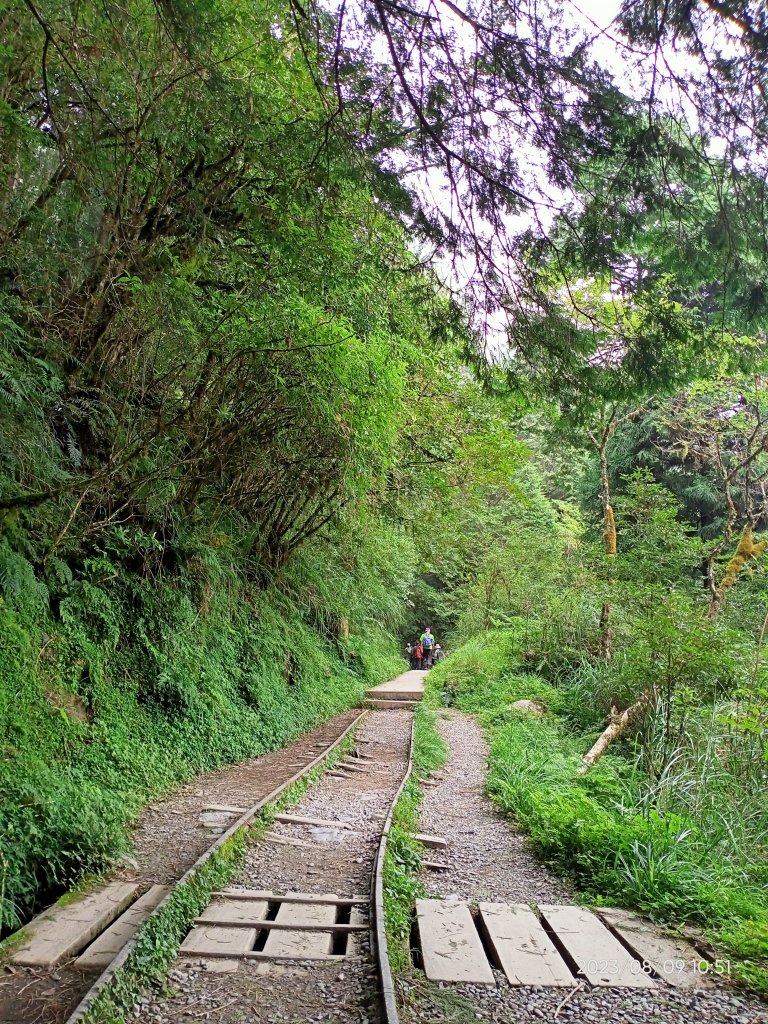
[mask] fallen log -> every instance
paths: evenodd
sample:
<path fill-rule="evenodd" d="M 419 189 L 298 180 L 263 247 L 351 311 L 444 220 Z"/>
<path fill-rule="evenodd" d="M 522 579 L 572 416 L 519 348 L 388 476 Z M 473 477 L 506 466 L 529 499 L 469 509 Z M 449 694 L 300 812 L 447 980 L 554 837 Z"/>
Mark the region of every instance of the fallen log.
<path fill-rule="evenodd" d="M 638 700 L 621 713 L 613 706 L 611 713 L 611 720 L 609 724 L 589 751 L 582 757 L 582 764 L 578 771 L 579 776 L 585 774 L 603 755 L 610 745 L 624 733 L 630 725 L 636 722 L 653 703 L 656 695 L 654 690 L 649 690 L 644 692 Z"/>

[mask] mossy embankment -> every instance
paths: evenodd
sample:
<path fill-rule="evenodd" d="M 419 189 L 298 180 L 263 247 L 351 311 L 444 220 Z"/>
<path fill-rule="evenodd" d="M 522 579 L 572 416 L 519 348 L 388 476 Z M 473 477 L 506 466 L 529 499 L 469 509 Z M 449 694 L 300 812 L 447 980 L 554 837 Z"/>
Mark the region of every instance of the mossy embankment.
<path fill-rule="evenodd" d="M 331 545 L 320 542 L 296 557 L 279 578 L 256 584 L 224 535 L 211 544 L 198 539 L 173 570 L 158 579 L 127 569 L 114 549 L 89 560 L 76 575 L 62 562 L 37 571 L 1 538 L 6 599 L 0 601 L 0 919 L 6 932 L 90 872 L 98 872 L 128 849 L 128 825 L 146 802 L 185 779 L 273 749 L 359 702 L 365 688 L 403 670 L 391 635 L 399 613 L 399 594 L 391 584 L 384 545 L 378 562 L 371 546 L 343 564 Z M 364 572 L 367 587 L 357 585 Z"/>

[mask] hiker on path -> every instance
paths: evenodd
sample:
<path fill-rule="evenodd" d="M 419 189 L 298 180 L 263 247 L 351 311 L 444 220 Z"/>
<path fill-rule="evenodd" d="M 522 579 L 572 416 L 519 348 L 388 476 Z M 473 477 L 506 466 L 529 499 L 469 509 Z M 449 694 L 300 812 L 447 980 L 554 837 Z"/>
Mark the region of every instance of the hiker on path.
<path fill-rule="evenodd" d="M 412 667 L 415 669 L 422 669 L 423 654 L 423 650 L 421 642 L 417 642 L 414 649 Z"/>
<path fill-rule="evenodd" d="M 426 627 L 424 633 L 421 635 L 420 642 L 423 649 L 423 655 L 422 668 L 427 669 L 431 667 L 432 663 L 432 657 L 435 644 L 435 640 L 430 627 Z"/>

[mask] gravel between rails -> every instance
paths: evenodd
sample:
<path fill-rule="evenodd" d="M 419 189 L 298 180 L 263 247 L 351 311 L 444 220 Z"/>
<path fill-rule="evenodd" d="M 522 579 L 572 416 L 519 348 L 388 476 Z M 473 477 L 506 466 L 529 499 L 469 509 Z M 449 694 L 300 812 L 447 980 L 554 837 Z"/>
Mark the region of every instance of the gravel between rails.
<path fill-rule="evenodd" d="M 437 785 L 425 787 L 421 818 L 421 831 L 446 837 L 449 849 L 429 858 L 451 864 L 448 872 L 424 872 L 423 880 L 430 895 L 473 900 L 532 903 L 576 903 L 566 884 L 537 860 L 525 836 L 509 820 L 501 818 L 483 792 L 488 750 L 480 728 L 474 718 L 453 710 L 439 717 L 438 727 L 449 747 L 449 760 Z M 436 1024 L 447 1021 L 463 1024 L 476 1020 L 505 1024 L 646 1024 L 651 1021 L 663 1024 L 768 1024 L 768 1008 L 758 997 L 721 985 L 718 989 L 684 993 L 667 986 L 652 990 L 584 988 L 570 996 L 562 989 L 511 986 L 501 972 L 494 971 L 497 987 L 461 985 L 433 986 L 416 971 L 401 983 L 401 1024 Z"/>
<path fill-rule="evenodd" d="M 345 779 L 326 775 L 303 795 L 291 814 L 350 824 L 352 829 L 329 829 L 297 824 L 275 823 L 270 831 L 281 836 L 298 838 L 314 844 L 308 848 L 258 841 L 249 848 L 243 868 L 230 888 L 266 889 L 278 894 L 290 892 L 333 893 L 339 896 L 368 895 L 374 859 L 383 822 L 406 769 L 412 716 L 408 711 L 372 711 L 358 733 L 361 751 L 376 758 L 362 763 L 368 770 Z M 367 931 L 356 935 L 358 959 L 330 963 L 240 962 L 235 973 L 219 973 L 202 959 L 178 960 L 170 974 L 168 986 L 174 995 L 149 994 L 134 1011 L 132 1019 L 147 1024 L 187 1024 L 191 1021 L 211 1019 L 220 1024 L 279 1024 L 335 1020 L 345 1024 L 374 1024 L 378 1019 L 376 972 L 371 959 Z"/>

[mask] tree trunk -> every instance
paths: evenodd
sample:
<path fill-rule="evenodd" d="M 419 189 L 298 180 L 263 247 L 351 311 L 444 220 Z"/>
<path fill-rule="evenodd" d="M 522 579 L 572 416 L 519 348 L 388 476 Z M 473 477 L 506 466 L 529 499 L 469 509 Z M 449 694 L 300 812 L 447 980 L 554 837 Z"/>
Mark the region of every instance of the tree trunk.
<path fill-rule="evenodd" d="M 584 756 L 578 774 L 583 775 L 599 760 L 611 744 L 623 734 L 629 726 L 636 722 L 649 707 L 655 698 L 655 692 L 646 690 L 639 699 L 623 712 L 619 714 L 614 706 L 611 715 L 611 721 L 590 750 Z"/>

